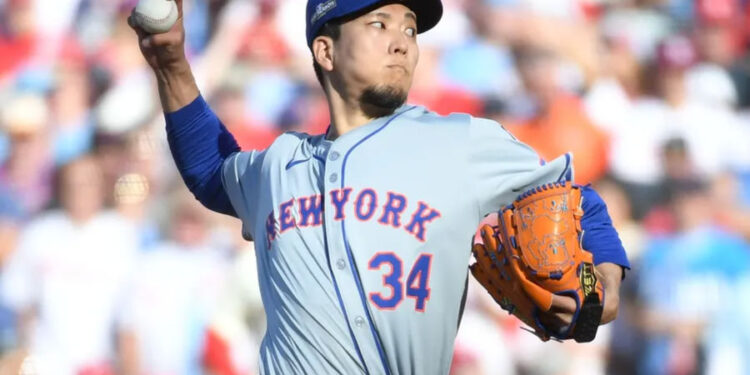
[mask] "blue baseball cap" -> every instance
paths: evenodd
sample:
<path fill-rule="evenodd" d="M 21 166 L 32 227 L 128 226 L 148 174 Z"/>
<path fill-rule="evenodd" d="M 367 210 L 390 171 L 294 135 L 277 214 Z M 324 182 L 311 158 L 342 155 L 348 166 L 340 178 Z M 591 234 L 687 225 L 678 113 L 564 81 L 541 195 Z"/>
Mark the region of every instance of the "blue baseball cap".
<path fill-rule="evenodd" d="M 308 0 L 306 14 L 306 30 L 308 47 L 310 47 L 322 26 L 327 22 L 336 19 L 348 16 L 375 6 L 381 3 L 387 4 L 392 3 L 400 3 L 412 10 L 417 15 L 417 27 L 418 33 L 422 33 L 432 28 L 438 23 L 442 16 L 443 10 L 441 0 L 402 0 L 396 1 L 390 0 Z"/>

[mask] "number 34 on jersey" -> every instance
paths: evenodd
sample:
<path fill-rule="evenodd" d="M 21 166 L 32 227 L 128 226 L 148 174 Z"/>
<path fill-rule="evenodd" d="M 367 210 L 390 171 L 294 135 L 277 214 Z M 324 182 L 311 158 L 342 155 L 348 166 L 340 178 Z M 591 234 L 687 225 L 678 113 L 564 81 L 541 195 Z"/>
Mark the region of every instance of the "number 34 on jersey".
<path fill-rule="evenodd" d="M 383 281 L 385 290 L 369 293 L 369 300 L 377 308 L 383 310 L 394 310 L 398 308 L 412 308 L 419 312 L 424 312 L 430 297 L 429 281 L 432 261 L 432 254 L 423 253 L 419 255 L 414 263 L 408 270 L 404 269 L 405 265 L 399 256 L 393 252 L 378 252 L 368 261 L 368 270 L 384 272 Z M 406 297 L 414 300 L 413 308 L 410 301 L 407 301 L 407 306 L 400 306 Z M 405 271 L 409 271 L 405 284 L 403 279 Z"/>

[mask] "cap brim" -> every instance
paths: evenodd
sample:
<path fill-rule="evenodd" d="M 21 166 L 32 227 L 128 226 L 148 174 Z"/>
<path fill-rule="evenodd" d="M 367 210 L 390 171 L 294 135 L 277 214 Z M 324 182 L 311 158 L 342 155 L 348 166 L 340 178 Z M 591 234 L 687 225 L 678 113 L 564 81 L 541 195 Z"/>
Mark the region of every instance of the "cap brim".
<path fill-rule="evenodd" d="M 442 0 L 380 0 L 372 3 L 343 17 L 345 19 L 353 19 L 385 5 L 397 3 L 405 6 L 412 10 L 417 15 L 417 25 L 418 33 L 426 32 L 436 26 L 439 22 L 443 13 Z"/>
<path fill-rule="evenodd" d="M 368 12 L 388 4 L 398 3 L 407 7 L 413 11 L 417 17 L 417 25 L 418 33 L 422 33 L 428 31 L 438 24 L 443 14 L 443 8 L 441 0 L 371 0 L 367 1 L 363 1 L 359 4 L 349 3 L 347 9 L 343 10 L 344 15 L 339 16 L 335 16 L 328 18 L 324 17 L 317 21 L 312 26 L 308 24 L 307 37 L 308 46 L 311 46 L 312 42 L 323 24 L 336 20 L 347 20 L 356 18 Z"/>

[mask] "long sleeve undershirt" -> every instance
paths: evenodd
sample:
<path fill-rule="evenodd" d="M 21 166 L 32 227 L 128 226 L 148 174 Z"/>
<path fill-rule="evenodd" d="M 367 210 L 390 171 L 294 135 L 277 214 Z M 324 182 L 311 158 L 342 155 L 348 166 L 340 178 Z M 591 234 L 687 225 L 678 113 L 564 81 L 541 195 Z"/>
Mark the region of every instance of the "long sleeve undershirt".
<path fill-rule="evenodd" d="M 222 168 L 223 162 L 231 153 L 239 152 L 240 148 L 232 135 L 221 122 L 200 95 L 193 102 L 177 111 L 165 114 L 167 135 L 171 152 L 176 165 L 186 185 L 196 198 L 206 207 L 217 212 L 237 217 L 236 213 L 222 184 Z"/>

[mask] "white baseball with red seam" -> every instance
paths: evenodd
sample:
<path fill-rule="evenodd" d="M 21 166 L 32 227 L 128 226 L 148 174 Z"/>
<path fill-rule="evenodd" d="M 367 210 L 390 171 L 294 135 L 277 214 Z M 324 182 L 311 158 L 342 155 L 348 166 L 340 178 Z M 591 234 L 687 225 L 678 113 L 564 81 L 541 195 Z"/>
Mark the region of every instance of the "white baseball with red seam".
<path fill-rule="evenodd" d="M 178 9 L 175 0 L 139 0 L 133 13 L 134 21 L 145 31 L 152 34 L 163 33 L 169 31 L 176 21 L 178 17 Z"/>

